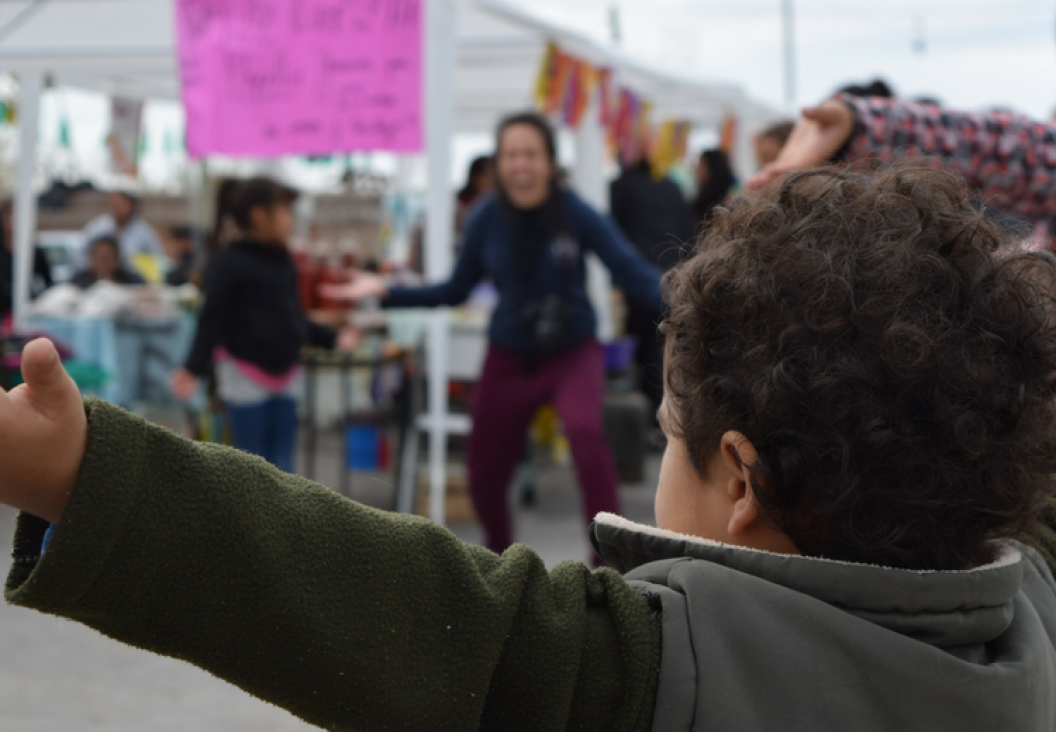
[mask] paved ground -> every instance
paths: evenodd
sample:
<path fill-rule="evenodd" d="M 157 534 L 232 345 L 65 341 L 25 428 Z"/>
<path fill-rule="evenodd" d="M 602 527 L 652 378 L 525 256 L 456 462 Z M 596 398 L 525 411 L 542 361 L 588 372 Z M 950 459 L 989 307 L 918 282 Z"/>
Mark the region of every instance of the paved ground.
<path fill-rule="evenodd" d="M 283 711 L 259 701 L 189 665 L 125 647 L 82 626 L 22 609 L 0 605 L 0 731 L 15 732 L 296 732 L 313 729 Z M 549 468 L 540 472 L 537 505 L 519 512 L 517 537 L 536 548 L 550 567 L 566 558 L 580 560 L 588 556 L 574 483 L 567 468 Z M 647 480 L 641 485 L 621 488 L 625 514 L 636 520 L 651 522 L 655 480 L 659 461 L 653 457 L 647 467 Z M 393 497 L 385 476 L 356 476 L 352 487 L 353 497 L 376 506 L 389 507 Z M 0 507 L 0 546 L 9 547 L 14 513 Z M 320 459 L 320 479 L 328 485 L 336 485 L 335 460 Z M 467 541 L 479 541 L 479 528 L 471 525 L 454 525 L 450 528 Z M 0 568 L 6 575 L 8 561 L 5 547 Z"/>

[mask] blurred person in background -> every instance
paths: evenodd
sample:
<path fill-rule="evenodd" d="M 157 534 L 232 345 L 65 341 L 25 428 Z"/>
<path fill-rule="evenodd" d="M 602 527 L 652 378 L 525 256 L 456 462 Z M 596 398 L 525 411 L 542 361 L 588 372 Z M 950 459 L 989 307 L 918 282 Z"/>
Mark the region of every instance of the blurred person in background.
<path fill-rule="evenodd" d="M 1056 215 L 1056 159 L 1050 154 L 1056 138 L 1056 123 L 1038 123 L 1024 116 L 1003 111 L 964 112 L 937 105 L 905 101 L 882 96 L 862 97 L 841 93 L 815 107 L 806 108 L 778 159 L 755 175 L 748 184 L 758 188 L 788 171 L 832 163 L 871 167 L 879 163 L 929 156 L 963 177 L 971 196 L 1002 216 L 1018 218 L 1035 226 L 1034 243 L 1040 249 L 1052 244 L 1047 234 Z"/>
<path fill-rule="evenodd" d="M 71 279 L 71 283 L 83 289 L 90 287 L 100 281 L 106 281 L 121 285 L 146 285 L 146 281 L 141 275 L 125 266 L 118 239 L 111 235 L 102 235 L 92 240 L 88 246 L 88 256 L 89 266 L 76 273 Z"/>
<path fill-rule="evenodd" d="M 14 255 L 13 208 L 11 199 L 0 202 L 0 233 L 3 245 L 0 249 L 0 306 L 4 317 L 13 310 L 15 273 L 14 268 Z M 43 250 L 35 244 L 32 246 L 33 256 L 30 286 L 30 299 L 35 298 L 54 284 L 50 266 Z"/>
<path fill-rule="evenodd" d="M 493 157 L 489 156 L 478 156 L 471 163 L 467 173 L 467 180 L 457 195 L 455 220 L 456 240 L 459 246 L 464 235 L 466 225 L 477 205 L 489 194 L 494 191 L 495 185 Z"/>
<path fill-rule="evenodd" d="M 114 236 L 119 243 L 125 266 L 131 268 L 136 267 L 137 257 L 146 256 L 159 261 L 164 257 L 164 246 L 157 232 L 140 214 L 140 203 L 138 198 L 127 192 L 121 191 L 113 191 L 107 195 L 107 212 L 93 219 L 84 227 L 83 231 L 86 241 L 90 242 L 104 235 Z"/>
<path fill-rule="evenodd" d="M 730 194 L 736 185 L 736 181 L 726 154 L 719 149 L 711 149 L 701 153 L 696 170 L 696 175 L 698 190 L 693 206 L 693 211 L 696 221 L 696 229 L 698 234 L 710 225 L 712 209 L 723 202 Z"/>
<path fill-rule="evenodd" d="M 667 272 L 678 264 L 694 232 L 694 218 L 678 185 L 666 175 L 658 179 L 653 175 L 649 161 L 644 159 L 625 167 L 610 187 L 610 208 L 614 219 L 630 242 L 661 272 Z M 637 340 L 635 358 L 639 371 L 640 387 L 652 404 L 651 412 L 654 429 L 659 427 L 656 417 L 663 397 L 663 343 L 657 327 L 658 315 L 652 308 L 641 306 L 633 301 L 628 303 L 627 318 L 627 332 Z"/>
<path fill-rule="evenodd" d="M 757 135 L 754 140 L 754 146 L 757 164 L 761 168 L 775 161 L 779 155 L 794 127 L 795 122 L 783 121 L 770 126 Z"/>
<path fill-rule="evenodd" d="M 177 225 L 170 228 L 166 244 L 166 253 L 170 266 L 165 279 L 167 285 L 174 286 L 181 286 L 188 283 L 201 286 L 201 274 L 199 270 L 199 259 L 196 241 L 197 231 L 190 225 Z"/>
<path fill-rule="evenodd" d="M 293 204 L 298 193 L 268 178 L 247 179 L 233 193 L 230 213 L 243 235 L 213 256 L 205 275 L 205 296 L 193 345 L 184 367 L 173 372 L 171 379 L 173 395 L 187 402 L 196 394 L 199 379 L 216 369 L 217 393 L 227 408 L 234 446 L 262 457 L 286 472 L 294 472 L 297 427 L 297 399 L 302 392 L 300 358 L 302 347 L 307 344 L 325 348 L 355 349 L 360 335 L 350 328 L 338 332 L 311 322 L 300 306 L 297 273 L 286 244 L 294 230 Z"/>
<path fill-rule="evenodd" d="M 599 511 L 618 511 L 618 479 L 602 423 L 605 372 L 603 348 L 595 339 L 596 317 L 586 290 L 585 253 L 595 252 L 630 299 L 659 317 L 663 309 L 659 271 L 643 258 L 612 223 L 559 183 L 554 130 L 543 116 L 533 112 L 509 116 L 500 123 L 496 136 L 498 195 L 484 201 L 468 225 L 462 250 L 449 281 L 421 288 L 394 288 L 378 276 L 355 271 L 349 284 L 324 287 L 324 296 L 357 300 L 379 296 L 388 308 L 454 306 L 464 302 L 477 282 L 490 276 L 500 296 L 489 329 L 489 351 L 475 391 L 468 463 L 469 488 L 490 549 L 501 553 L 514 542 L 508 495 L 513 469 L 521 458 L 528 424 L 539 407 L 552 402 L 562 421 L 579 480 L 588 525 Z"/>

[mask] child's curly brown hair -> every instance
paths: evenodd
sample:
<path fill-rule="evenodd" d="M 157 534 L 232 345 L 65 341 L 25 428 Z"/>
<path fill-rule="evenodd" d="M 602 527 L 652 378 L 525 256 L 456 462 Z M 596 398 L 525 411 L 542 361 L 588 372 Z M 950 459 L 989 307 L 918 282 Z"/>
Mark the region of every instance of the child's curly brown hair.
<path fill-rule="evenodd" d="M 751 484 L 767 519 L 807 555 L 920 570 L 961 570 L 994 560 L 994 538 L 1030 538 L 1054 493 L 1056 466 L 1056 262 L 1050 255 L 1015 250 L 991 215 L 968 203 L 958 177 L 933 167 L 903 166 L 868 175 L 830 168 L 792 173 L 720 211 L 692 257 L 669 276 L 667 387 L 670 429 L 684 441 L 694 469 L 703 473 L 725 430 L 739 430 L 753 442 L 760 457 L 751 470 Z"/>

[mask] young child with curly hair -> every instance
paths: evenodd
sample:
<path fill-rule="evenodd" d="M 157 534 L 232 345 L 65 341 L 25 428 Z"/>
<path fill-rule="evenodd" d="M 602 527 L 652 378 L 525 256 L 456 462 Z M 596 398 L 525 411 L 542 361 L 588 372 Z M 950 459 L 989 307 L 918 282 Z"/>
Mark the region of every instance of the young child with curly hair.
<path fill-rule="evenodd" d="M 563 563 L 548 574 L 532 549 L 517 544 L 501 556 L 463 542 L 427 520 L 371 510 L 247 455 L 184 440 L 103 402 L 81 399 L 48 342 L 33 342 L 23 356 L 26 384 L 0 396 L 0 500 L 21 509 L 7 601 L 82 622 L 124 642 L 189 661 L 319 726 L 334 730 L 1004 730 L 1056 731 L 1056 583 L 1045 555 L 1056 468 L 1056 265 L 1049 256 L 1010 249 L 989 216 L 968 204 L 956 177 L 930 168 L 900 168 L 869 177 L 830 169 L 791 173 L 721 211 L 694 256 L 668 280 L 667 396 L 660 416 L 669 437 L 657 494 L 655 529 L 602 513 L 592 528 L 593 545 L 614 569 Z"/>

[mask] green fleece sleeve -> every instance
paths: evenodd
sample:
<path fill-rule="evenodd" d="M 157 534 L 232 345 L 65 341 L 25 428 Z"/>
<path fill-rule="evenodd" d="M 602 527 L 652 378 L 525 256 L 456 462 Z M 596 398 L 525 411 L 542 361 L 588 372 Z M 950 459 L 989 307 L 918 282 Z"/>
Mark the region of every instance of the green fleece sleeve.
<path fill-rule="evenodd" d="M 423 519 L 371 510 L 304 479 L 284 474 L 255 457 L 214 445 L 193 443 L 101 401 L 87 400 L 89 445 L 72 498 L 43 557 L 39 545 L 47 523 L 25 514 L 20 517 L 6 593 L 8 602 L 76 620 L 120 641 L 194 664 L 314 724 L 333 730 L 490 730 L 544 732 L 548 730 L 648 730 L 651 722 L 660 654 L 660 626 L 644 599 L 612 570 L 591 571 L 577 563 L 565 563 L 547 574 L 538 556 L 525 546 L 515 546 L 501 557 L 462 542 L 445 529 Z"/>

